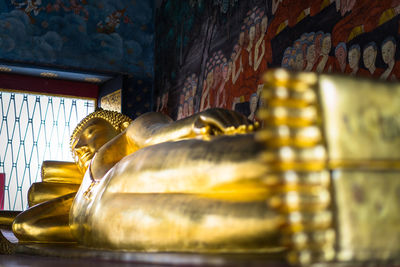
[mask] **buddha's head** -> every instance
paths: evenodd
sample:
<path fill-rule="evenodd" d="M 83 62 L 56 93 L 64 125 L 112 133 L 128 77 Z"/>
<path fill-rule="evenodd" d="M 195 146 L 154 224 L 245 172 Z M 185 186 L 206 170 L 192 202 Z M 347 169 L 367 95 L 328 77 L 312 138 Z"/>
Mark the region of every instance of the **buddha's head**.
<path fill-rule="evenodd" d="M 70 144 L 73 157 L 75 161 L 84 173 L 87 169 L 91 160 L 95 154 L 102 146 L 127 128 L 129 124 L 132 120 L 128 117 L 118 112 L 99 109 L 85 117 L 76 127 L 71 137 Z"/>

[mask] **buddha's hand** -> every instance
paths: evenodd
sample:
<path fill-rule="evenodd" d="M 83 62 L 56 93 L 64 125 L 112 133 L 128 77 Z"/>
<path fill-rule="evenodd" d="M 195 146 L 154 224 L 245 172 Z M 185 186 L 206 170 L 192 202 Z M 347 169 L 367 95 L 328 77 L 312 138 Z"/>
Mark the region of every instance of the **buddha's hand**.
<path fill-rule="evenodd" d="M 195 134 L 205 136 L 215 135 L 236 134 L 242 134 L 250 132 L 254 130 L 256 126 L 243 115 L 234 111 L 218 108 L 212 108 L 214 109 L 209 109 L 198 114 L 195 119 L 194 124 L 193 130 Z"/>

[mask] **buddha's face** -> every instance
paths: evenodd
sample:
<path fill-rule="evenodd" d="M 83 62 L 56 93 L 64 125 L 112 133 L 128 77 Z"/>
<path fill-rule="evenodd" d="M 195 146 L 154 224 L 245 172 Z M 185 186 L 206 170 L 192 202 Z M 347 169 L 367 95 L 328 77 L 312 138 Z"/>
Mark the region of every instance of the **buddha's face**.
<path fill-rule="evenodd" d="M 119 134 L 110 123 L 103 119 L 99 118 L 92 118 L 86 125 L 83 129 L 76 137 L 73 141 L 72 145 L 72 149 L 75 160 L 78 164 L 82 171 L 86 171 L 89 165 L 91 160 L 97 151 L 106 143 Z"/>

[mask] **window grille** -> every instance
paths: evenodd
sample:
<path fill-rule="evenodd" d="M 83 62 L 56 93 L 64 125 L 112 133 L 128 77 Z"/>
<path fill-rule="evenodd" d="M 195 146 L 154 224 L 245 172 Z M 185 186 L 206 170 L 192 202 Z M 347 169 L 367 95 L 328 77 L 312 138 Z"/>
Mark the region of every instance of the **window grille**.
<path fill-rule="evenodd" d="M 41 165 L 44 160 L 49 160 L 72 161 L 72 158 L 69 146 L 69 139 L 72 132 L 79 121 L 94 110 L 95 106 L 95 100 L 79 99 L 23 93 L 0 91 L 0 113 L 1 117 L 0 128 L 0 173 L 5 173 L 6 176 L 4 194 L 4 209 L 9 210 L 25 210 L 27 207 L 27 193 L 31 184 L 41 180 Z"/>

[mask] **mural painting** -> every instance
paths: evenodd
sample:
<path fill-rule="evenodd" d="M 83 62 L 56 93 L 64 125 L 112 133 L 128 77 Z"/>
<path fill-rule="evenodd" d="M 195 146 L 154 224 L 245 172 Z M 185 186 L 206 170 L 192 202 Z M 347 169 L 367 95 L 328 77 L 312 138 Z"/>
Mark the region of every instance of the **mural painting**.
<path fill-rule="evenodd" d="M 153 76 L 154 32 L 154 1 L 118 0 L 8 0 L 0 2 L 0 59 L 12 61 L 58 67 L 97 71 L 108 71 L 133 74 L 139 78 Z"/>
<path fill-rule="evenodd" d="M 273 0 L 269 1 L 255 0 L 250 1 L 238 0 L 191 1 L 165 0 L 159 2 L 156 11 L 156 46 L 155 87 L 157 99 L 156 110 L 166 113 L 176 119 L 187 117 L 194 113 L 212 107 L 219 107 L 237 110 L 245 115 L 251 120 L 257 120 L 255 113 L 259 105 L 259 96 L 262 85 L 261 75 L 270 68 L 283 67 L 291 70 L 346 74 L 395 81 L 400 79 L 398 42 L 399 38 L 399 22 L 400 0 L 375 1 L 371 0 Z"/>

